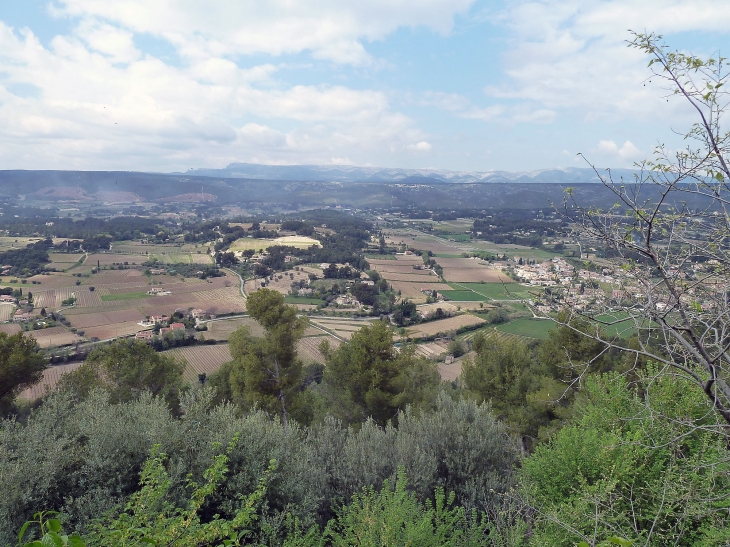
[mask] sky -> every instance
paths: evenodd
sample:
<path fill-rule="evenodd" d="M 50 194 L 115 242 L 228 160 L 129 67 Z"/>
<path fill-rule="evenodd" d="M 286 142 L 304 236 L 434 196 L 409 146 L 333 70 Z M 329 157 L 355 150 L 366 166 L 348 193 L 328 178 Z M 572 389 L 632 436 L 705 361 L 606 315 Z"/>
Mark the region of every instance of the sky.
<path fill-rule="evenodd" d="M 502 170 L 516 171 L 587 166 L 578 152 L 600 167 L 626 167 L 649 157 L 657 144 L 681 148 L 680 134 L 695 121 L 686 103 L 670 97 L 657 81 L 649 82 L 646 56 L 626 46 L 630 30 L 661 33 L 669 47 L 704 57 L 730 50 L 730 0 L 205 0 L 3 0 L 0 4 L 0 169 L 42 169 L 168 171 L 223 167 L 233 162 L 276 164 L 330 164 L 479 171 Z"/>

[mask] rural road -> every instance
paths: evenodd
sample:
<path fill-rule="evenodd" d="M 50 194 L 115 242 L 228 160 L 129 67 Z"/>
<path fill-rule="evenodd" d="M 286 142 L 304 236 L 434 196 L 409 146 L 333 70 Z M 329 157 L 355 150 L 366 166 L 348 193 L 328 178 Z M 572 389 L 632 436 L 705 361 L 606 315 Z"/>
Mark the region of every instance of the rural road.
<path fill-rule="evenodd" d="M 238 273 L 233 270 L 229 269 L 230 268 L 221 267 L 220 269 L 227 271 L 232 273 L 238 277 L 240 281 L 240 291 L 241 295 L 245 298 L 247 298 L 247 295 L 245 294 L 244 287 L 245 280 Z"/>

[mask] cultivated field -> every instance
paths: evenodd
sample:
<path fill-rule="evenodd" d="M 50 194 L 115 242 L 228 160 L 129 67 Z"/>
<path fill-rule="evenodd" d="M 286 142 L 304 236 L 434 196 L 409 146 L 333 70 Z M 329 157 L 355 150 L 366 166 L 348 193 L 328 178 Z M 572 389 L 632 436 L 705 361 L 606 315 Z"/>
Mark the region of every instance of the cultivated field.
<path fill-rule="evenodd" d="M 77 264 L 84 261 L 85 257 L 85 254 L 61 253 L 49 253 L 49 257 L 51 261 L 47 266 L 57 270 L 62 271 L 68 270 Z"/>
<path fill-rule="evenodd" d="M 27 332 L 29 335 L 36 339 L 40 347 L 45 348 L 56 346 L 60 346 L 69 345 L 74 343 L 83 341 L 83 339 L 75 334 L 69 331 L 65 327 L 59 326 Z"/>
<path fill-rule="evenodd" d="M 468 314 L 464 314 L 446 319 L 428 322 L 413 326 L 407 329 L 408 335 L 412 337 L 426 337 L 457 330 L 463 327 L 478 325 L 485 323 L 483 319 Z"/>
<path fill-rule="evenodd" d="M 223 364 L 232 360 L 228 344 L 218 344 L 214 345 L 204 345 L 175 348 L 162 353 L 186 364 L 184 375 L 185 379 L 192 383 L 198 382 L 198 375 L 204 373 L 209 376 L 217 371 Z"/>
<path fill-rule="evenodd" d="M 422 283 L 413 282 L 393 281 L 388 280 L 395 291 L 400 291 L 402 296 L 410 299 L 417 304 L 426 302 L 427 295 L 422 292 L 420 288 L 426 288 L 431 291 L 435 290 L 438 292 L 451 289 L 448 285 L 441 283 L 430 283 L 426 286 Z"/>
<path fill-rule="evenodd" d="M 499 270 L 490 268 L 479 259 L 463 258 L 439 258 L 435 261 L 443 268 L 443 274 L 445 279 L 450 282 L 496 282 L 513 283 L 513 281 Z"/>
<path fill-rule="evenodd" d="M 395 231 L 385 233 L 386 243 L 390 245 L 398 245 L 402 244 L 423 251 L 430 251 L 435 254 L 458 254 L 469 251 L 470 245 L 466 243 L 447 241 L 443 239 L 413 231 Z"/>
<path fill-rule="evenodd" d="M 62 375 L 77 369 L 81 366 L 82 362 L 77 362 L 68 364 L 51 366 L 44 371 L 42 379 L 39 383 L 25 390 L 19 394 L 19 399 L 30 400 L 34 400 L 39 398 L 46 394 L 46 392 L 55 388 Z"/>
<path fill-rule="evenodd" d="M 531 289 L 522 285 L 513 282 L 511 283 L 449 283 L 454 291 L 443 293 L 446 295 L 457 294 L 459 299 L 465 300 L 468 299 L 479 300 L 480 296 L 489 300 L 515 300 L 529 298 Z M 475 292 L 475 296 L 470 296 Z M 458 299 L 455 296 L 454 300 Z"/>
<path fill-rule="evenodd" d="M 430 359 L 438 359 L 447 352 L 447 345 L 443 343 L 439 342 L 427 342 L 429 343 L 419 344 L 416 347 L 416 354 L 423 356 Z"/>
<path fill-rule="evenodd" d="M 551 330 L 555 329 L 555 323 L 547 319 L 537 319 L 524 317 L 526 318 L 519 318 L 511 322 L 499 325 L 495 328 L 499 331 L 524 337 L 542 340 L 547 339 Z"/>
<path fill-rule="evenodd" d="M 455 313 L 459 311 L 471 310 L 486 311 L 494 307 L 486 303 L 478 302 L 451 302 L 440 301 L 428 304 L 421 304 L 417 306 L 418 311 L 427 315 L 434 313 L 439 307 L 446 313 Z"/>
<path fill-rule="evenodd" d="M 198 308 L 215 315 L 245 312 L 245 298 L 240 295 L 238 276 L 230 275 L 204 280 L 167 274 L 150 276 L 144 276 L 140 269 L 103 269 L 97 273 L 75 278 L 71 273 L 57 272 L 36 276 L 31 279 L 40 283 L 22 285 L 24 292 L 33 292 L 35 308 L 39 311 L 44 307 L 48 313 L 61 311 L 74 327 L 82 331 L 85 338 L 105 339 L 133 334 L 145 328 L 138 324 L 145 317 L 153 315 L 172 315 L 177 309 L 187 313 L 189 309 Z M 42 346 L 73 343 L 78 339 L 68 332 L 64 335 L 44 336 L 40 342 Z M 146 293 L 152 287 L 160 287 L 168 290 L 173 294 L 162 296 L 153 296 Z M 88 258 L 108 261 L 119 259 L 119 255 L 99 253 Z M 10 306 L 0 306 L 0 320 L 9 318 Z M 76 298 L 76 305 L 62 307 L 62 302 L 72 297 Z M 84 266 L 92 267 L 87 260 Z M 71 272 L 79 272 L 78 267 Z"/>
<path fill-rule="evenodd" d="M 321 243 L 315 239 L 303 236 L 284 236 L 273 239 L 241 238 L 233 242 L 230 247 L 230 250 L 235 251 L 253 250 L 256 251 L 265 250 L 272 246 L 280 245 L 289 246 L 302 249 L 306 249 L 312 246 L 321 246 Z"/>
<path fill-rule="evenodd" d="M 244 285 L 244 291 L 248 294 L 261 288 L 263 282 L 266 281 L 266 288 L 277 291 L 284 295 L 288 295 L 291 289 L 291 284 L 296 281 L 305 281 L 309 282 L 309 275 L 308 271 L 302 271 L 290 270 L 286 272 L 274 274 L 274 279 L 270 281 L 259 278 L 252 280 L 247 280 Z M 319 275 L 322 275 L 320 270 Z"/>
<path fill-rule="evenodd" d="M 10 335 L 16 334 L 22 331 L 21 325 L 14 323 L 5 323 L 0 325 L 0 331 Z"/>
<path fill-rule="evenodd" d="M 36 242 L 40 238 L 16 237 L 0 237 L 0 252 L 15 249 L 23 249 L 30 243 Z"/>
<path fill-rule="evenodd" d="M 317 363 L 325 364 L 325 359 L 319 348 L 322 341 L 327 341 L 332 350 L 337 349 L 341 344 L 340 340 L 332 336 L 322 335 L 302 338 L 297 345 L 297 354 L 304 364 Z"/>
<path fill-rule="evenodd" d="M 0 321 L 9 321 L 12 317 L 15 309 L 15 305 L 10 303 L 0 303 Z"/>
<path fill-rule="evenodd" d="M 262 336 L 264 332 L 262 327 L 253 318 L 247 317 L 242 318 L 219 320 L 207 322 L 208 330 L 200 333 L 207 339 L 222 341 L 227 341 L 232 333 L 242 326 L 248 326 L 251 330 L 252 335 L 257 336 Z"/>
<path fill-rule="evenodd" d="M 349 340 L 355 332 L 364 326 L 368 325 L 376 319 L 371 320 L 359 321 L 335 318 L 321 317 L 310 317 L 310 323 L 315 326 L 322 328 L 340 338 L 345 340 Z"/>

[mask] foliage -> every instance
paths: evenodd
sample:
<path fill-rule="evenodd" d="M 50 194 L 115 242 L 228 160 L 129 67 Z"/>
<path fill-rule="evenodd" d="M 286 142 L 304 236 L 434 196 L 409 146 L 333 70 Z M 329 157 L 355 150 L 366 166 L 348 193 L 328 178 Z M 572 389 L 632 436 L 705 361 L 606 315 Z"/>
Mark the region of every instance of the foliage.
<path fill-rule="evenodd" d="M 221 519 L 232 519 L 240 507 L 239 493 L 253 491 L 273 458 L 279 463 L 271 475 L 257 522 L 251 526 L 257 539 L 275 544 L 285 535 L 285 515 L 291 515 L 307 529 L 315 524 L 324 525 L 333 515 L 331 508 L 347 502 L 352 495 L 371 485 L 379 489 L 387 478 L 393 484 L 398 466 L 404 466 L 410 480 L 409 488 L 422 503 L 439 487 L 456 494 L 455 503 L 470 511 L 475 508 L 492 514 L 499 508 L 501 497 L 512 485 L 512 468 L 516 461 L 516 451 L 503 425 L 494 419 L 488 406 L 465 400 L 457 401 L 442 393 L 433 410 L 400 412 L 397 427 L 380 428 L 370 420 L 355 430 L 331 418 L 307 430 L 292 420 L 286 429 L 279 421 L 258 410 L 241 416 L 233 405 L 216 406 L 210 388 L 194 388 L 182 395 L 180 417 L 174 417 L 163 400 L 146 395 L 127 403 L 112 404 L 106 391 L 96 391 L 80 403 L 65 393 L 52 394 L 23 424 L 13 420 L 0 421 L 0 475 L 3 481 L 3 494 L 0 498 L 0 545 L 14 543 L 12 534 L 40 508 L 56 508 L 65 528 L 86 535 L 93 520 L 106 514 L 119 515 L 138 488 L 139 474 L 153 446 L 160 443 L 160 453 L 166 453 L 170 487 L 163 500 L 172 507 L 188 507 L 188 475 L 199 483 L 204 482 L 203 473 L 217 453 L 212 443 L 228 445 L 237 434 L 240 440 L 230 452 L 226 479 L 200 509 L 202 523 L 219 514 Z"/>
<path fill-rule="evenodd" d="M 0 414 L 6 414 L 10 409 L 16 396 L 22 391 L 40 381 L 47 364 L 37 345 L 35 339 L 21 332 L 14 335 L 0 332 Z"/>
<path fill-rule="evenodd" d="M 727 436 L 716 429 L 722 418 L 713 412 L 710 404 L 698 390 L 689 389 L 690 381 L 662 374 L 653 366 L 643 374 L 638 387 L 631 387 L 624 376 L 614 374 L 590 378 L 576 408 L 576 417 L 547 444 L 538 447 L 533 455 L 524 462 L 522 473 L 522 494 L 535 511 L 534 542 L 541 545 L 562 545 L 581 540 L 593 545 L 598 538 L 617 535 L 637 539 L 644 545 L 721 545 L 730 539 L 730 521 L 727 510 L 730 491 L 730 462 L 727 455 Z"/>
<path fill-rule="evenodd" d="M 429 499 L 422 503 L 408 490 L 405 470 L 401 467 L 398 471 L 393 489 L 387 479 L 378 492 L 371 486 L 354 495 L 350 503 L 339 508 L 336 517 L 330 520 L 321 535 L 314 529 L 305 534 L 298 530 L 283 543 L 287 547 L 297 547 L 330 545 L 334 547 L 357 545 L 364 547 L 399 546 L 413 545 L 447 547 L 481 545 L 488 532 L 486 520 L 475 511 L 468 514 L 463 507 L 454 506 L 454 493 L 447 496 L 441 488 L 436 490 L 434 500 Z"/>
<path fill-rule="evenodd" d="M 233 400 L 244 408 L 258 407 L 280 417 L 286 426 L 290 413 L 300 419 L 305 419 L 305 411 L 302 407 L 301 381 L 302 377 L 302 363 L 296 354 L 296 344 L 303 334 L 307 319 L 298 318 L 296 307 L 285 305 L 283 295 L 274 290 L 262 289 L 251 294 L 247 301 L 247 308 L 251 316 L 261 324 L 265 331 L 263 338 L 254 338 L 247 327 L 243 327 L 230 336 L 229 343 L 234 360 L 230 371 L 229 378 Z"/>
<path fill-rule="evenodd" d="M 49 249 L 53 247 L 53 243 L 50 238 L 27 245 L 25 249 L 13 249 L 0 252 L 0 264 L 10 266 L 9 275 L 23 275 L 28 276 L 38 274 L 42 272 L 50 261 L 48 253 Z"/>
<path fill-rule="evenodd" d="M 63 376 L 59 384 L 59 389 L 72 393 L 76 398 L 85 399 L 94 389 L 101 388 L 108 392 L 112 402 L 128 402 L 137 398 L 145 391 L 163 398 L 175 410 L 179 404 L 179 392 L 183 384 L 183 374 L 185 365 L 176 361 L 172 358 L 156 352 L 153 348 L 144 342 L 129 340 L 117 340 L 109 345 L 97 348 L 90 353 L 81 367 Z"/>
<path fill-rule="evenodd" d="M 405 346 L 398 352 L 393 347 L 393 335 L 386 321 L 378 321 L 369 326 L 364 326 L 335 351 L 326 351 L 326 365 L 323 379 L 322 392 L 326 402 L 327 411 L 348 423 L 362 422 L 371 417 L 379 425 L 384 425 L 408 405 L 421 406 L 431 404 L 436 395 L 439 379 L 435 364 L 415 355 L 415 348 Z"/>
<path fill-rule="evenodd" d="M 588 376 L 611 370 L 624 370 L 627 364 L 614 352 L 609 352 L 604 344 L 581 333 L 591 325 L 572 317 L 569 323 L 549 331 L 548 338 L 535 347 L 535 352 L 520 338 L 485 337 L 480 333 L 475 336 L 471 347 L 476 353 L 473 360 L 469 359 L 463 364 L 462 371 L 464 383 L 469 391 L 480 399 L 490 401 L 498 417 L 506 421 L 514 432 L 522 437 L 524 449 L 530 449 L 538 439 L 546 440 L 570 418 L 575 398 Z"/>
<path fill-rule="evenodd" d="M 171 485 L 170 477 L 165 468 L 166 455 L 160 452 L 160 445 L 155 445 L 141 473 L 140 489 L 132 495 L 123 512 L 113 519 L 98 519 L 84 540 L 76 533 L 69 536 L 62 535 L 60 519 L 46 519 L 44 513 L 36 514 L 37 520 L 28 522 L 22 527 L 18 538 L 21 543 L 29 524 L 38 523 L 42 536 L 41 540 L 25 544 L 24 547 L 43 547 L 47 545 L 70 546 L 75 547 L 115 545 L 136 546 L 145 544 L 164 545 L 204 546 L 222 540 L 221 545 L 238 545 L 251 533 L 250 526 L 256 519 L 256 507 L 264 496 L 267 478 L 275 468 L 275 461 L 271 462 L 268 472 L 260 481 L 254 492 L 244 497 L 236 514 L 228 519 L 222 519 L 217 515 L 205 523 L 201 523 L 201 511 L 206 501 L 220 486 L 228 470 L 229 455 L 238 440 L 234 437 L 226 453 L 216 455 L 211 466 L 203 474 L 205 482 L 201 485 L 194 482 L 188 476 L 187 485 L 192 491 L 185 507 L 177 508 L 163 501 Z"/>
<path fill-rule="evenodd" d="M 410 487 L 423 502 L 439 487 L 456 494 L 456 502 L 469 510 L 494 511 L 500 504 L 501 496 L 512 484 L 511 466 L 516 462 L 516 450 L 503 425 L 494 418 L 488 405 L 464 400 L 456 402 L 443 392 L 437 399 L 435 409 L 416 412 L 411 409 L 398 413 L 397 427 L 391 424 L 382 429 L 370 419 L 357 429 L 344 427 L 341 421 L 329 418 L 310 428 L 309 439 L 316 451 L 315 464 L 324 470 L 326 478 L 322 514 L 328 515 L 332 500 L 346 500 L 364 487 L 373 486 L 379 489 L 385 479 L 394 480 L 398 466 L 404 466 L 410 479 Z"/>

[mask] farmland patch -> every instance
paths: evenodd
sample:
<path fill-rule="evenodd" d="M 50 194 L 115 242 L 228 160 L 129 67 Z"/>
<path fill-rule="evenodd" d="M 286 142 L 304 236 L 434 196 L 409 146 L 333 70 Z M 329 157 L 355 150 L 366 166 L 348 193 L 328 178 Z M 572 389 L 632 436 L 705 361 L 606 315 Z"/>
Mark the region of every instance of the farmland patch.
<path fill-rule="evenodd" d="M 251 317 L 211 321 L 207 323 L 208 330 L 201 333 L 208 339 L 222 341 L 227 341 L 232 333 L 241 327 L 246 326 L 250 328 L 253 336 L 262 336 L 264 332 L 262 327 Z"/>
<path fill-rule="evenodd" d="M 549 332 L 556 326 L 552 321 L 545 319 L 519 318 L 515 320 L 498 326 L 495 328 L 500 331 L 525 337 L 543 340 L 549 338 Z"/>
<path fill-rule="evenodd" d="M 162 353 L 169 356 L 186 365 L 184 373 L 184 378 L 190 382 L 193 383 L 198 381 L 198 375 L 204 373 L 208 376 L 218 371 L 223 364 L 232 360 L 228 344 L 218 344 L 212 345 L 190 346 L 168 350 Z"/>
<path fill-rule="evenodd" d="M 56 386 L 63 375 L 73 371 L 81 366 L 82 362 L 77 362 L 61 365 L 51 366 L 44 370 L 42 378 L 40 382 L 20 393 L 18 397 L 25 400 L 35 400 L 45 395 L 48 391 L 52 391 Z"/>
<path fill-rule="evenodd" d="M 147 292 L 132 292 L 134 293 L 129 293 L 109 294 L 101 296 L 101 300 L 105 302 L 107 301 L 124 300 L 131 300 L 143 298 L 147 298 L 149 296 Z"/>
<path fill-rule="evenodd" d="M 470 327 L 486 323 L 483 319 L 468 314 L 464 314 L 446 319 L 428 322 L 416 325 L 407 329 L 409 336 L 416 337 L 425 337 L 434 336 L 440 333 L 446 333 L 458 330 L 465 327 Z"/>

